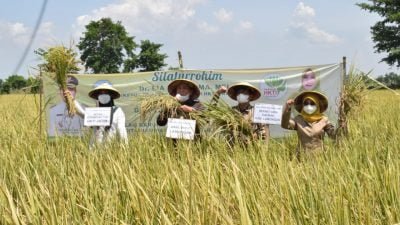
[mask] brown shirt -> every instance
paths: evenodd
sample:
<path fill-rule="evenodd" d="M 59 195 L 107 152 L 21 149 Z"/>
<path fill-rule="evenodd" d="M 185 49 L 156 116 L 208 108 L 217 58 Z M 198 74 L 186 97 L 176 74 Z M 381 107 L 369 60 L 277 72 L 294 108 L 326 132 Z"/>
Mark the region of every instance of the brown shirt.
<path fill-rule="evenodd" d="M 252 132 L 253 138 L 265 140 L 266 140 L 267 143 L 270 135 L 269 129 L 269 125 L 267 124 L 252 123 L 254 112 L 254 108 L 252 105 L 248 104 L 246 108 L 240 109 L 239 105 L 232 107 L 232 109 L 239 111 L 243 116 L 245 120 L 249 121 L 251 123 L 252 127 Z"/>
<path fill-rule="evenodd" d="M 172 112 L 164 111 L 160 112 L 160 113 L 157 118 L 157 124 L 160 126 L 164 126 L 167 124 L 168 120 L 168 118 L 174 118 L 191 119 L 190 116 L 190 114 L 181 110 L 177 110 L 175 114 L 171 113 Z M 194 110 L 199 111 L 203 110 L 205 108 L 204 107 L 197 98 L 196 100 L 195 100 L 190 99 L 185 102 L 180 104 L 185 105 L 192 107 L 193 107 Z M 195 135 L 198 136 L 199 136 L 200 132 L 199 126 L 197 124 L 195 130 Z"/>
<path fill-rule="evenodd" d="M 282 115 L 282 120 L 281 124 L 282 128 L 293 130 L 296 130 L 299 140 L 297 149 L 309 150 L 323 149 L 323 140 L 325 133 L 330 137 L 333 138 L 337 135 L 333 125 L 328 119 L 325 115 L 321 120 L 311 123 L 305 121 L 301 115 L 297 115 L 294 119 L 290 118 L 291 114 L 291 111 L 285 109 Z"/>
<path fill-rule="evenodd" d="M 252 127 L 252 133 L 253 137 L 250 138 L 252 138 L 265 140 L 268 144 L 268 141 L 270 136 L 269 125 L 267 124 L 252 123 L 254 112 L 254 107 L 249 103 L 245 108 L 241 109 L 240 110 L 239 105 L 235 106 L 232 107 L 232 109 L 239 111 L 243 116 L 245 120 L 249 121 L 251 123 Z M 221 95 L 217 92 L 215 92 L 211 101 L 212 104 L 217 104 Z M 241 137 L 244 139 L 248 140 L 249 137 Z"/>

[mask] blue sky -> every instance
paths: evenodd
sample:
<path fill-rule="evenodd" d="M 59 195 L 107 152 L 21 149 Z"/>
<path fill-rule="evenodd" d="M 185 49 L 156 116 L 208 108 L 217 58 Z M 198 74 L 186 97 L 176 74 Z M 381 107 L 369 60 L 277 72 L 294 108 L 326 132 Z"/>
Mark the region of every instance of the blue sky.
<path fill-rule="evenodd" d="M 366 72 L 373 70 L 371 75 L 376 76 L 391 72 L 400 73 L 396 68 L 391 68 L 384 63 L 379 63 L 384 54 L 375 54 L 369 28 L 380 19 L 377 15 L 362 11 L 355 3 L 367 1 L 339 0 L 334 1 L 320 0 L 306 0 L 302 1 L 288 0 L 275 1 L 257 0 L 114 0 L 61 1 L 49 0 L 40 29 L 30 52 L 18 73 L 26 76 L 37 73 L 33 68 L 40 62 L 32 50 L 60 44 L 68 45 L 72 42 L 78 43 L 86 24 L 92 20 L 97 20 L 103 17 L 110 17 L 115 21 L 120 20 L 137 43 L 144 39 L 163 44 L 161 51 L 169 56 L 165 62 L 170 66 L 178 66 L 177 51 L 182 51 L 184 67 L 188 69 L 221 69 L 264 68 L 324 64 L 341 62 L 342 56 L 347 56 L 349 64 L 354 63 L 357 68 Z M 37 0 L 22 0 L 10 1 L 0 0 L 1 5 L 0 12 L 0 79 L 4 79 L 13 73 L 17 64 L 21 57 L 32 33 L 43 1 Z"/>

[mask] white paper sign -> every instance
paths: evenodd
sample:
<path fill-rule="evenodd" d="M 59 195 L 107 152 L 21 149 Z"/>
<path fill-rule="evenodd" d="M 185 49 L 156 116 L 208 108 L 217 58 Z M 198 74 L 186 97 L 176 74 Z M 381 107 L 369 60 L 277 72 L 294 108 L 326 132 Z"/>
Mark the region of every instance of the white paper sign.
<path fill-rule="evenodd" d="M 282 105 L 264 104 L 256 104 L 254 107 L 254 114 L 253 121 L 254 123 L 271 124 L 281 124 L 282 109 Z"/>
<path fill-rule="evenodd" d="M 88 107 L 85 109 L 84 126 L 110 126 L 111 118 L 111 107 Z"/>
<path fill-rule="evenodd" d="M 195 132 L 196 122 L 195 120 L 181 119 L 168 118 L 167 129 L 166 137 L 171 138 L 178 139 L 182 139 L 193 140 Z"/>

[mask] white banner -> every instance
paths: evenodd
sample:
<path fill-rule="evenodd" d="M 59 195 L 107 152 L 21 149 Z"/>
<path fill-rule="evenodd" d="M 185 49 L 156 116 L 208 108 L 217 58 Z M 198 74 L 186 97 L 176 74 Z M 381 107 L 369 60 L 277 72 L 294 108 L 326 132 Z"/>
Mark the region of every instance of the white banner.
<path fill-rule="evenodd" d="M 144 122 L 140 120 L 140 105 L 141 97 L 156 93 L 167 93 L 167 87 L 170 82 L 176 79 L 191 79 L 199 85 L 201 92 L 200 101 L 205 102 L 209 102 L 217 89 L 222 85 L 228 87 L 233 84 L 239 82 L 248 82 L 257 87 L 261 92 L 261 97 L 256 101 L 250 103 L 253 105 L 260 103 L 278 105 L 284 105 L 288 98 L 293 98 L 302 91 L 309 90 L 313 90 L 320 91 L 328 97 L 329 105 L 325 113 L 333 123 L 337 123 L 339 93 L 342 87 L 342 64 L 334 64 L 265 69 L 207 70 L 180 70 L 147 72 L 124 74 L 85 74 L 73 75 L 79 79 L 79 83 L 76 88 L 76 99 L 84 105 L 95 107 L 96 105 L 95 101 L 88 96 L 89 91 L 97 84 L 108 81 L 117 89 L 121 92 L 121 97 L 115 101 L 116 105 L 122 108 L 126 116 L 126 126 L 128 131 L 152 132 L 156 130 L 160 131 L 164 129 L 157 126 L 156 121 Z M 57 85 L 48 76 L 44 76 L 44 84 L 45 98 L 50 107 L 58 104 L 62 102 Z M 277 125 L 270 125 L 271 137 L 280 137 L 288 132 Z M 237 105 L 237 102 L 230 99 L 227 95 L 223 94 L 220 99 L 225 101 L 232 106 Z M 49 136 L 54 135 L 50 129 L 50 125 L 55 123 L 53 117 L 48 116 L 49 120 Z"/>

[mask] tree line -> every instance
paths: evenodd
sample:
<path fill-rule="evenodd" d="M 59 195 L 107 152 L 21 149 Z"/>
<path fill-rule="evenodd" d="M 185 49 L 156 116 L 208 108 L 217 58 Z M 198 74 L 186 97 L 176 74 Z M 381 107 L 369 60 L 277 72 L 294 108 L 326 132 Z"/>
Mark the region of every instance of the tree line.
<path fill-rule="evenodd" d="M 40 81 L 38 77 L 28 77 L 26 80 L 24 76 L 18 75 L 12 75 L 10 76 L 4 80 L 0 79 L 0 94 L 22 93 L 39 93 L 40 87 Z"/>
<path fill-rule="evenodd" d="M 139 72 L 160 70 L 167 65 L 165 62 L 167 55 L 159 52 L 163 44 L 155 43 L 148 40 L 141 40 L 139 45 L 134 41 L 135 36 L 130 36 L 120 21 L 115 22 L 108 18 L 101 18 L 100 20 L 91 22 L 85 26 L 86 29 L 80 38 L 79 43 L 75 46 L 65 47 L 74 59 L 74 66 L 70 69 L 69 73 L 76 73 L 80 71 L 79 64 L 83 64 L 85 73 L 90 73 L 99 74 Z M 0 79 L 0 94 L 5 94 L 22 92 L 35 93 L 39 91 L 39 81 L 38 77 L 30 77 L 26 79 L 23 76 L 15 74 L 10 76 L 4 80 Z M 42 48 L 37 49 L 33 52 L 43 60 L 37 67 L 44 72 L 54 72 L 52 66 L 49 62 L 49 52 L 61 46 L 53 46 L 46 49 Z M 73 47 L 79 49 L 80 56 L 78 59 L 78 54 Z"/>

